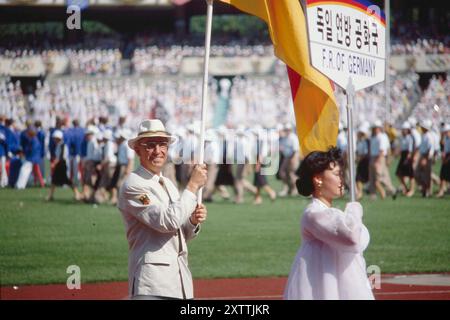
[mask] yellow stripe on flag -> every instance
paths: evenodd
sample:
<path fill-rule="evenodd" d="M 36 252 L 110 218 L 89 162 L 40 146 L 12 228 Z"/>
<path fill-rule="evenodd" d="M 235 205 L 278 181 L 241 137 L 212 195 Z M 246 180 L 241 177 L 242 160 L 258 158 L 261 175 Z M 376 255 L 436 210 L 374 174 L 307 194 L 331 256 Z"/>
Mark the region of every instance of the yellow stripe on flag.
<path fill-rule="evenodd" d="M 331 146 L 336 144 L 339 119 L 339 111 L 334 96 L 332 85 L 328 78 L 320 73 L 310 65 L 306 21 L 299 0 L 219 0 L 234 6 L 240 10 L 259 17 L 267 23 L 276 56 L 287 64 L 292 91 L 298 136 L 303 156 L 315 150 L 325 151 Z"/>

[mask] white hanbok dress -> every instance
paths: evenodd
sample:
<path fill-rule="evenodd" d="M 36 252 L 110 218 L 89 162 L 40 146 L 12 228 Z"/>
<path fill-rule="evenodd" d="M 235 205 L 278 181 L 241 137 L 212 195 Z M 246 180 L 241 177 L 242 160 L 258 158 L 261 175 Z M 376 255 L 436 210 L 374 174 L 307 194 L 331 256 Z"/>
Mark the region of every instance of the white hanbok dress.
<path fill-rule="evenodd" d="M 357 299 L 370 300 L 374 299 L 370 284 L 368 280 L 363 252 L 367 248 L 370 239 L 368 230 L 362 223 L 363 209 L 359 202 L 351 202 L 346 205 L 345 212 L 335 208 L 331 208 L 318 199 L 313 198 L 312 202 L 305 208 L 301 223 L 302 244 L 295 258 L 287 283 L 284 294 L 284 299 L 291 300 L 334 300 Z"/>

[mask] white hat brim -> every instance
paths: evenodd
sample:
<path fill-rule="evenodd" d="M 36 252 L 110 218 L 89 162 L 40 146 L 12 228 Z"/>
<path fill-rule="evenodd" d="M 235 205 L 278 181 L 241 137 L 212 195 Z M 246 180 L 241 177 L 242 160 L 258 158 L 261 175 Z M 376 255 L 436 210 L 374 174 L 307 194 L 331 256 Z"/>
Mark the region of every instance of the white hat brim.
<path fill-rule="evenodd" d="M 429 132 L 431 130 L 431 126 L 430 126 L 426 124 L 420 124 L 419 126 L 424 129 L 428 130 Z"/>
<path fill-rule="evenodd" d="M 166 132 L 148 132 L 141 134 L 134 138 L 128 140 L 128 146 L 132 149 L 134 149 L 135 143 L 144 138 L 157 137 L 167 138 L 169 139 L 169 143 L 172 144 L 177 141 L 177 138 Z"/>

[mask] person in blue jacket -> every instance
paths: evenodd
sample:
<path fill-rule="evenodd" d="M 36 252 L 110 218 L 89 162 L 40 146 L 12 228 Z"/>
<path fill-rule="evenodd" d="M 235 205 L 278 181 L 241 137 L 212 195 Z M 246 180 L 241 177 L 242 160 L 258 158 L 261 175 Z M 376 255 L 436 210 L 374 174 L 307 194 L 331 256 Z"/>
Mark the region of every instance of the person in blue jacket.
<path fill-rule="evenodd" d="M 41 158 L 41 145 L 37 136 L 37 132 L 36 128 L 32 126 L 30 122 L 27 122 L 27 129 L 23 131 L 20 135 L 20 142 L 21 148 L 24 154 L 25 162 L 30 162 L 32 166 L 32 171 L 34 176 L 35 182 L 38 181 L 41 187 L 44 187 L 45 185 L 39 165 Z M 26 166 L 22 166 L 21 171 L 19 175 L 19 179 L 17 183 L 17 188 L 21 189 L 25 187 L 28 180 L 29 174 L 24 173 L 27 169 L 28 165 Z"/>
<path fill-rule="evenodd" d="M 6 142 L 8 146 L 9 156 L 13 157 L 11 156 L 17 154 L 20 148 L 19 139 L 19 137 L 20 133 L 16 130 L 15 126 L 15 122 L 14 119 L 10 118 L 8 120 L 7 118 L 5 122 Z"/>
<path fill-rule="evenodd" d="M 8 185 L 10 187 L 15 187 L 16 183 L 18 177 L 22 162 L 20 156 L 19 131 L 15 127 L 15 122 L 13 118 L 9 118 L 5 120 L 5 124 L 6 144 L 8 148 L 7 159 L 7 167 L 9 168 Z"/>
<path fill-rule="evenodd" d="M 6 127 L 4 126 L 5 118 L 4 116 L 0 116 L 0 187 L 2 188 L 7 186 L 8 184 L 8 175 L 6 169 L 6 164 L 8 152 L 7 135 L 6 131 Z"/>
<path fill-rule="evenodd" d="M 84 128 L 80 127 L 79 120 L 77 119 L 72 120 L 73 127 L 67 130 L 69 135 L 67 143 L 69 147 L 69 152 L 70 178 L 75 186 L 79 184 L 82 172 L 81 163 L 82 146 L 85 136 L 85 132 Z"/>
<path fill-rule="evenodd" d="M 40 153 L 40 159 L 39 166 L 42 176 L 45 176 L 45 163 L 44 163 L 46 151 L 45 144 L 46 135 L 44 130 L 42 126 L 42 122 L 40 120 L 36 120 L 34 124 L 35 127 L 37 132 L 37 137 L 40 143 L 40 148 L 41 146 Z"/>

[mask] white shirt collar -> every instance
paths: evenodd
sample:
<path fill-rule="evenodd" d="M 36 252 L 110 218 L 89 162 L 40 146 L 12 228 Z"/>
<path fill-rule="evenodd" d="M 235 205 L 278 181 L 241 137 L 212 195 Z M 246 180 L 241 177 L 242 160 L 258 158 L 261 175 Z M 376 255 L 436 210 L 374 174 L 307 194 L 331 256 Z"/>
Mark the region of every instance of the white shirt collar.
<path fill-rule="evenodd" d="M 145 168 L 144 165 L 143 167 L 141 164 L 139 168 L 148 175 L 149 175 L 150 179 L 154 181 L 159 183 L 159 181 L 162 177 L 163 179 L 162 173 L 161 173 L 158 175 Z"/>
<path fill-rule="evenodd" d="M 313 197 L 312 200 L 312 201 L 318 204 L 323 207 L 328 209 L 331 208 L 331 207 L 324 203 L 324 202 L 317 198 Z"/>

